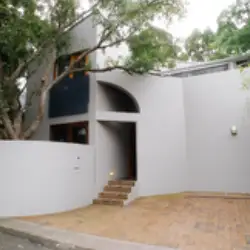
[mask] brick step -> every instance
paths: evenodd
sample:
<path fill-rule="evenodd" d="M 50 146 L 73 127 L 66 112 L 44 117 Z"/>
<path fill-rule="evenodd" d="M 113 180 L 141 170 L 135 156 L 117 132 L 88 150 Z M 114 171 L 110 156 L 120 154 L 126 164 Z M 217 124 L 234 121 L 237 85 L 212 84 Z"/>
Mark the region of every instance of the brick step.
<path fill-rule="evenodd" d="M 112 192 L 116 192 L 120 193 L 118 192 L 126 193 L 130 193 L 132 188 L 128 186 L 124 185 L 126 186 L 122 185 L 108 185 L 104 187 L 104 191 Z"/>
<path fill-rule="evenodd" d="M 122 192 L 111 192 L 103 191 L 105 192 L 101 192 L 99 195 L 99 198 L 107 198 L 116 199 L 116 198 L 125 200 L 128 199 L 128 193 L 124 192 L 126 193 Z"/>
<path fill-rule="evenodd" d="M 108 183 L 108 185 L 117 185 L 128 186 L 133 187 L 135 185 L 135 181 L 133 180 L 110 180 Z"/>
<path fill-rule="evenodd" d="M 109 205 L 123 206 L 124 204 L 123 200 L 122 199 L 118 199 L 102 198 L 97 198 L 99 199 L 94 199 L 93 202 L 93 204 Z"/>

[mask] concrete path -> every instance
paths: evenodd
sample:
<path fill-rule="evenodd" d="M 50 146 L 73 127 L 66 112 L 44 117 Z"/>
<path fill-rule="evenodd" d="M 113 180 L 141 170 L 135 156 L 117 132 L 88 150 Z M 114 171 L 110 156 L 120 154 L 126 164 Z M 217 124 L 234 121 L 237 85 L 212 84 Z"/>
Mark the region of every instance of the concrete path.
<path fill-rule="evenodd" d="M 141 244 L 137 243 L 120 241 L 91 235 L 63 230 L 60 230 L 32 223 L 19 220 L 9 219 L 0 219 L 0 232 L 24 238 L 29 240 L 34 243 L 43 245 L 45 247 L 52 249 L 66 249 L 84 250 L 88 249 L 99 250 L 174 250 L 174 249 L 165 247 L 149 245 Z"/>
<path fill-rule="evenodd" d="M 35 244 L 25 239 L 20 238 L 13 236 L 12 236 L 5 234 L 0 233 L 0 250 L 39 250 L 50 250 L 38 244 Z"/>

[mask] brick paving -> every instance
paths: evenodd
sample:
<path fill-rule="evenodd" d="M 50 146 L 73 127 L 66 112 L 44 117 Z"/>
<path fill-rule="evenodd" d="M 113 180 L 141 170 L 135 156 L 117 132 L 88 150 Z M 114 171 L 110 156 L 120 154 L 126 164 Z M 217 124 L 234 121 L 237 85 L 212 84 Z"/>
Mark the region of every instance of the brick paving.
<path fill-rule="evenodd" d="M 24 220 L 75 232 L 80 232 L 127 241 L 164 246 L 186 250 L 217 250 L 221 249 L 226 250 L 237 250 L 250 249 L 250 199 L 233 199 L 211 198 L 186 198 L 182 196 L 164 196 L 145 198 L 139 199 L 128 206 L 123 208 L 110 206 L 94 205 L 74 211 L 55 215 L 26 218 Z"/>

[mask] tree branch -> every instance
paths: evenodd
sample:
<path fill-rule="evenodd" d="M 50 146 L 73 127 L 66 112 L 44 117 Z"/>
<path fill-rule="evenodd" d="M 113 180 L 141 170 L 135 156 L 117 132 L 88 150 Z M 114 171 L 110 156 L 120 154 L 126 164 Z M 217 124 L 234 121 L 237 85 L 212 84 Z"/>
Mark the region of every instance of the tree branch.
<path fill-rule="evenodd" d="M 120 70 L 124 71 L 130 75 L 137 74 L 141 75 L 145 73 L 144 71 L 136 70 L 135 69 L 120 65 L 116 65 L 112 66 L 108 66 L 103 68 L 92 68 L 94 69 L 78 68 L 74 69 L 69 73 L 74 73 L 86 71 L 93 73 L 99 73 L 110 72 L 114 70 Z M 147 72 L 147 74 L 155 76 L 158 76 L 163 77 L 161 71 L 155 70 L 151 72 Z"/>
<path fill-rule="evenodd" d="M 10 77 L 9 81 L 12 82 L 16 80 L 25 70 L 43 51 L 47 49 L 47 45 L 50 45 L 51 43 L 51 37 L 50 37 L 40 45 L 36 52 L 33 53 L 27 60 L 20 63 L 16 69 Z M 93 15 L 93 9 L 102 1 L 100 0 L 99 1 L 86 11 L 80 14 L 80 19 L 79 17 L 75 20 L 69 25 L 62 28 L 63 31 L 58 34 L 54 39 L 54 40 L 58 39 L 67 32 L 72 29 L 80 23 L 83 22 L 89 18 Z"/>
<path fill-rule="evenodd" d="M 64 28 L 64 32 L 63 33 L 67 32 L 72 29 L 79 24 L 85 21 L 93 15 L 93 11 L 95 7 L 96 8 L 102 0 L 99 0 L 98 2 L 91 6 L 88 10 L 84 11 L 78 16 L 76 20 L 74 20 L 71 24 Z"/>
<path fill-rule="evenodd" d="M 43 79 L 41 83 L 41 87 L 40 92 L 38 108 L 37 114 L 35 119 L 24 133 L 23 135 L 23 139 L 27 139 L 31 138 L 38 128 L 44 116 L 45 107 L 47 94 L 47 84 L 48 78 L 47 80 Z"/>
<path fill-rule="evenodd" d="M 12 126 L 11 120 L 10 119 L 6 111 L 2 110 L 2 118 L 3 124 L 7 131 L 7 132 L 9 135 L 11 139 L 17 140 L 18 138 Z"/>
<path fill-rule="evenodd" d="M 17 136 L 18 137 L 19 137 L 21 133 L 22 125 L 23 119 L 22 121 L 23 115 L 23 113 L 21 108 L 20 108 L 17 113 L 16 118 L 15 116 L 13 127 L 14 125 L 14 130 Z"/>
<path fill-rule="evenodd" d="M 101 48 L 102 43 L 105 41 L 108 34 L 104 35 L 102 35 L 101 38 L 97 44 L 93 47 L 89 49 L 84 51 L 68 68 L 67 70 L 66 70 L 53 81 L 51 82 L 53 83 L 49 84 L 49 89 L 50 89 L 56 84 L 59 82 L 65 77 L 73 70 L 75 65 L 88 55 L 96 50 Z M 105 32 L 104 30 L 103 33 Z"/>
<path fill-rule="evenodd" d="M 52 53 L 50 62 L 45 73 L 44 77 L 42 78 L 41 83 L 39 90 L 39 99 L 37 115 L 35 119 L 27 129 L 24 133 L 23 136 L 24 139 L 28 139 L 32 137 L 38 128 L 44 116 L 45 110 L 46 100 L 47 98 L 48 88 L 50 80 L 50 74 L 52 66 L 53 65 L 56 58 L 56 50 L 54 49 Z"/>

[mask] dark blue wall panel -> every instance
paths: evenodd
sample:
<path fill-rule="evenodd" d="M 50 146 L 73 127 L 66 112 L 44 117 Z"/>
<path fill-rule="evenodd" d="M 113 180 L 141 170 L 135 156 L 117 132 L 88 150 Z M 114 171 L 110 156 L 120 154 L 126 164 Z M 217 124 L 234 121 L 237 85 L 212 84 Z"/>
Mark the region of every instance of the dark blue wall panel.
<path fill-rule="evenodd" d="M 59 83 L 52 87 L 50 91 L 49 106 L 49 117 L 52 118 L 63 116 L 67 116 L 79 114 L 83 114 L 88 112 L 89 94 L 89 76 L 82 73 L 84 72 L 74 73 L 73 78 L 66 77 Z"/>

